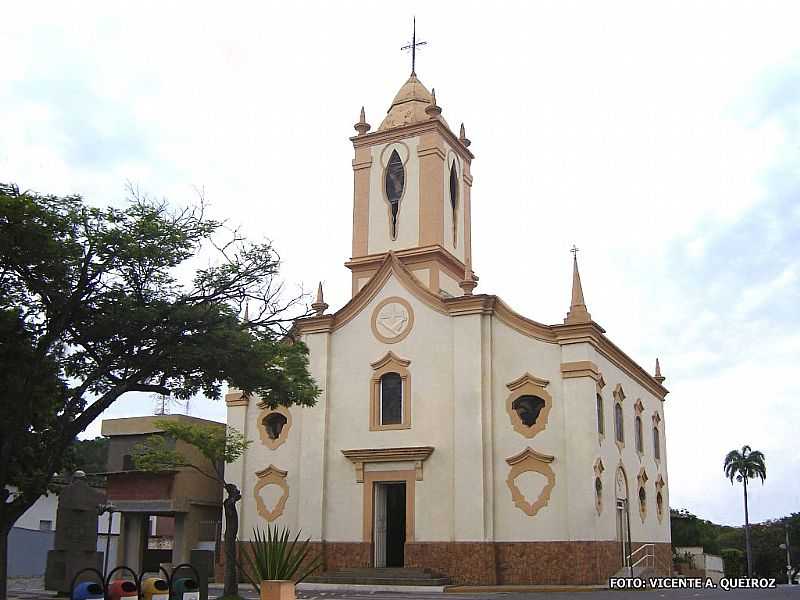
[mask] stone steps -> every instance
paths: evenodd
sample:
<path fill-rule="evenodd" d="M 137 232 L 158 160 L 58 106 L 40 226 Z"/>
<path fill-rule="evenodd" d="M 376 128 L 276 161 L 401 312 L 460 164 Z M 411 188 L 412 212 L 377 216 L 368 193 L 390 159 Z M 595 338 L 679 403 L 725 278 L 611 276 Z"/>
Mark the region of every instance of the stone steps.
<path fill-rule="evenodd" d="M 306 578 L 305 581 L 309 583 L 349 584 L 354 585 L 396 585 L 419 586 L 442 586 L 450 584 L 450 578 L 430 571 L 426 569 L 393 567 L 387 568 L 361 568 L 341 569 Z"/>

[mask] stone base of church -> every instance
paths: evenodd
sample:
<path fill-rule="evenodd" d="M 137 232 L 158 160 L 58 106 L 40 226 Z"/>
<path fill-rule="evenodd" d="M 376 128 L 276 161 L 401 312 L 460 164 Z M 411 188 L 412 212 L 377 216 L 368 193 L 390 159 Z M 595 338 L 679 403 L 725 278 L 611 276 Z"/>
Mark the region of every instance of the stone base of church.
<path fill-rule="evenodd" d="M 405 567 L 425 568 L 449 576 L 454 585 L 582 585 L 605 584 L 621 567 L 621 550 L 618 541 L 559 541 L 555 542 L 414 542 L 405 544 Z M 370 543 L 348 542 L 311 542 L 310 546 L 312 555 L 322 555 L 324 572 L 347 568 L 368 568 L 372 566 L 372 548 Z M 671 543 L 655 543 L 656 575 L 668 576 L 672 564 Z M 634 550 L 641 544 L 633 543 Z M 217 569 L 221 575 L 221 564 Z M 240 547 L 248 543 L 241 542 Z"/>

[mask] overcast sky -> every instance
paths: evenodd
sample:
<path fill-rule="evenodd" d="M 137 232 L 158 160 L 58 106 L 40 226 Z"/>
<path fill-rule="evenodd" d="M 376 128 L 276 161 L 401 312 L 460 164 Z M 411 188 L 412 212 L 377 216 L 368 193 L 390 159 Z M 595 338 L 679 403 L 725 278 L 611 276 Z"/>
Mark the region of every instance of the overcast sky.
<path fill-rule="evenodd" d="M 375 129 L 409 72 L 409 57 L 398 50 L 410 36 L 412 14 L 417 16 L 418 36 L 430 43 L 418 56 L 418 76 L 432 88 L 452 128 L 463 121 L 473 142 L 473 251 L 480 292 L 498 294 L 518 311 L 541 322 L 560 323 L 570 304 L 571 244 L 576 243 L 588 309 L 614 341 L 649 371 L 659 355 L 670 393 L 665 404 L 671 503 L 721 523 L 742 522 L 741 486 L 732 487 L 722 475 L 725 452 L 748 443 L 767 455 L 768 481 L 752 487 L 751 518 L 757 521 L 800 510 L 800 462 L 797 439 L 800 422 L 800 337 L 798 248 L 800 239 L 800 6 L 797 2 L 640 2 L 626 3 L 486 3 L 446 2 L 193 3 L 5 3 L 0 9 L 0 180 L 52 194 L 80 193 L 94 204 L 123 204 L 126 180 L 178 205 L 195 202 L 202 188 L 215 215 L 242 227 L 250 238 L 270 237 L 282 254 L 286 281 L 310 289 L 321 279 L 333 310 L 349 299 L 352 202 L 352 126 L 362 105 Z M 120 402 L 107 416 L 149 414 L 153 399 L 136 395 Z M 224 421 L 224 404 L 197 399 L 190 413 Z"/>

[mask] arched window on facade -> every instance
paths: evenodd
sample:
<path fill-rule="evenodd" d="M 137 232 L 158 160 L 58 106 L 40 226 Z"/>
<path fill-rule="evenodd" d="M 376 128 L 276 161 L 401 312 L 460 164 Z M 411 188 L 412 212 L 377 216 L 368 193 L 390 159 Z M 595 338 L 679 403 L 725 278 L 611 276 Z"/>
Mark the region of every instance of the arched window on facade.
<path fill-rule="evenodd" d="M 620 443 L 624 443 L 624 433 L 623 412 L 622 407 L 620 403 L 615 403 L 614 411 L 615 433 L 615 437 L 616 441 Z"/>
<path fill-rule="evenodd" d="M 660 460 L 661 456 L 660 445 L 661 447 L 660 440 L 660 434 L 658 428 L 654 426 L 653 431 L 653 442 L 654 456 L 656 460 Z"/>
<path fill-rule="evenodd" d="M 637 415 L 635 419 L 635 444 L 637 452 L 643 453 L 643 441 L 642 422 L 641 417 Z"/>
<path fill-rule="evenodd" d="M 450 200 L 452 213 L 453 235 L 453 243 L 455 246 L 457 239 L 457 220 L 458 194 L 459 190 L 458 181 L 458 174 L 455 161 L 454 160 L 451 164 L 449 180 L 449 184 Z"/>
<path fill-rule="evenodd" d="M 401 375 L 392 371 L 381 376 L 380 381 L 380 425 L 388 425 L 401 424 L 403 420 L 403 388 Z"/>
<path fill-rule="evenodd" d="M 393 240 L 397 235 L 397 220 L 399 209 L 399 204 L 402 197 L 405 185 L 405 172 L 403 164 L 397 150 L 393 150 L 391 154 L 386 168 L 385 177 L 385 193 L 390 206 L 391 226 L 391 236 Z"/>
<path fill-rule="evenodd" d="M 600 435 L 604 435 L 604 412 L 603 399 L 599 392 L 596 396 L 597 425 L 597 430 Z"/>

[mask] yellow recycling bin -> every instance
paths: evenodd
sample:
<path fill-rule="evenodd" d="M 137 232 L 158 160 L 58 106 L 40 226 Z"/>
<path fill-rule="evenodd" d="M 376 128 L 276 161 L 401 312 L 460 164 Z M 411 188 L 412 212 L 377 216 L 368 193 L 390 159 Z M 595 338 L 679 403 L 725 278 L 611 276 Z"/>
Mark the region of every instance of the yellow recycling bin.
<path fill-rule="evenodd" d="M 142 600 L 169 600 L 169 586 L 165 580 L 157 577 L 151 577 L 146 579 L 142 583 Z"/>

